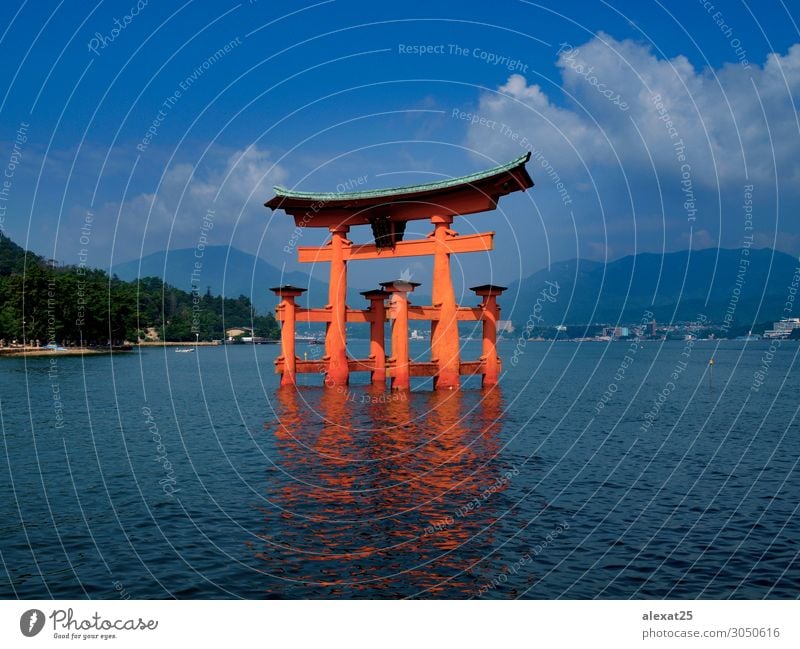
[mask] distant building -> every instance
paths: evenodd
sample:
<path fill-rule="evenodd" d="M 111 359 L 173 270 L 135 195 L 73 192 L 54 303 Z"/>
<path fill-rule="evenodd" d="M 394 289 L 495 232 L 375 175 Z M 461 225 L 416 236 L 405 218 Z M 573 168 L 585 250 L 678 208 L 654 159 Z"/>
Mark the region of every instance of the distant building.
<path fill-rule="evenodd" d="M 616 338 L 626 337 L 630 335 L 630 331 L 628 327 L 604 327 L 602 335 L 611 339 Z"/>
<path fill-rule="evenodd" d="M 253 333 L 253 328 L 249 327 L 233 327 L 226 329 L 225 333 L 228 341 L 232 341 L 235 339 L 246 336 L 252 339 Z"/>
<path fill-rule="evenodd" d="M 144 341 L 159 341 L 160 339 L 158 329 L 154 327 L 148 327 L 144 333 Z"/>
<path fill-rule="evenodd" d="M 515 328 L 511 320 L 497 320 L 497 333 L 506 333 L 513 334 Z"/>
<path fill-rule="evenodd" d="M 773 329 L 764 331 L 763 337 L 770 339 L 784 339 L 789 338 L 793 330 L 800 328 L 800 318 L 786 318 L 773 323 Z"/>

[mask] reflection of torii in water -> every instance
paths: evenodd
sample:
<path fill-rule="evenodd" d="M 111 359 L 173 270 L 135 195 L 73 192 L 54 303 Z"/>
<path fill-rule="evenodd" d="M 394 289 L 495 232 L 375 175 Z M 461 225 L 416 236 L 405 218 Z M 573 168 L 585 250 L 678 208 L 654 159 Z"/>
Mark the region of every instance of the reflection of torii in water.
<path fill-rule="evenodd" d="M 289 285 L 271 288 L 281 299 L 276 315 L 282 323 L 282 352 L 275 364 L 283 385 L 294 385 L 297 373 L 326 373 L 325 386 L 332 387 L 348 384 L 350 371 L 370 371 L 372 383 L 383 384 L 387 375 L 394 389 L 409 389 L 410 376 L 432 376 L 435 389 L 458 389 L 461 375 L 481 374 L 484 387 L 497 384 L 500 366 L 496 348 L 496 324 L 500 314 L 496 299 L 506 288 L 488 284 L 472 288 L 483 300 L 477 308 L 460 307 L 456 304 L 450 269 L 451 253 L 487 252 L 493 248 L 493 232 L 460 235 L 451 228 L 455 216 L 496 209 L 499 197 L 534 186 L 525 168 L 530 152 L 506 164 L 460 178 L 399 188 L 348 193 L 321 193 L 299 192 L 276 187 L 276 195 L 264 205 L 274 210 L 280 209 L 293 217 L 298 227 L 325 227 L 331 232 L 331 240 L 322 247 L 298 247 L 299 262 L 330 262 L 329 303 L 323 308 L 299 308 L 294 301 L 306 290 Z M 433 256 L 432 306 L 409 306 L 408 296 L 419 284 L 401 280 L 380 283 L 383 288 L 364 293 L 371 306 L 363 311 L 346 307 L 347 261 L 407 257 L 412 256 Z M 295 322 L 326 322 L 325 355 L 321 360 L 299 360 L 295 352 Z M 410 362 L 408 352 L 408 320 L 427 320 L 431 322 L 431 358 L 429 362 Z M 458 320 L 483 322 L 483 350 L 478 361 L 461 361 L 459 354 Z M 371 327 L 371 347 L 368 359 L 348 359 L 346 353 L 346 323 L 369 323 Z M 423 240 L 403 240 L 407 221 L 429 219 L 435 229 Z M 371 225 L 374 244 L 354 245 L 346 236 L 352 226 Z M 385 355 L 384 320 L 392 321 L 391 358 Z M 383 302 L 391 297 L 388 310 Z"/>
<path fill-rule="evenodd" d="M 274 464 L 270 465 L 265 483 L 264 532 L 249 544 L 260 564 L 266 591 L 290 597 L 319 597 L 446 595 L 462 597 L 474 594 L 481 561 L 496 548 L 498 519 L 511 516 L 509 503 L 503 493 L 510 484 L 503 477 L 508 466 L 500 460 L 503 401 L 499 386 L 480 392 L 431 392 L 412 400 L 406 393 L 375 408 L 361 408 L 359 399 L 343 399 L 336 391 L 304 386 L 278 390 L 273 418 L 264 427 L 274 435 Z M 355 395 L 387 395 L 382 386 L 360 386 L 352 388 Z"/>

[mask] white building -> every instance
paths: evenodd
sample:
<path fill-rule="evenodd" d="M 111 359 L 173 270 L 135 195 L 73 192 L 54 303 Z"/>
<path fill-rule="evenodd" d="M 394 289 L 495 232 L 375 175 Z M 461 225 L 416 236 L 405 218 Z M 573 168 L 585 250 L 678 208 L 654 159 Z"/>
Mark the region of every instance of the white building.
<path fill-rule="evenodd" d="M 800 318 L 790 318 L 786 319 L 782 319 L 773 323 L 773 329 L 764 331 L 763 338 L 776 339 L 785 339 L 789 337 L 794 329 L 800 328 Z"/>
<path fill-rule="evenodd" d="M 515 328 L 511 320 L 497 320 L 497 329 L 498 333 L 506 333 L 513 334 Z"/>

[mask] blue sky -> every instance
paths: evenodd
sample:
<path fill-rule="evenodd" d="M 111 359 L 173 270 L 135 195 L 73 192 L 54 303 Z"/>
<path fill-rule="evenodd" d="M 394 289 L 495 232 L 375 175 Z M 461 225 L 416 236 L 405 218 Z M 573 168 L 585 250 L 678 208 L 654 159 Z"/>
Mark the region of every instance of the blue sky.
<path fill-rule="evenodd" d="M 496 251 L 491 257 L 463 256 L 456 261 L 465 282 L 509 282 L 556 261 L 578 256 L 599 260 L 635 253 L 714 246 L 738 247 L 751 236 L 753 243 L 799 254 L 800 127 L 796 111 L 800 85 L 799 11 L 780 2 L 494 2 L 199 2 L 174 3 L 121 1 L 99 3 L 3 2 L 0 166 L 13 169 L 0 204 L 3 231 L 21 244 L 65 263 L 76 263 L 83 247 L 91 265 L 103 267 L 157 250 L 196 247 L 211 209 L 210 244 L 231 244 L 290 270 L 299 267 L 284 249 L 294 224 L 262 207 L 274 183 L 325 192 L 347 184 L 366 190 L 470 173 L 516 157 L 530 144 L 538 157 L 528 165 L 537 187 L 505 198 L 496 213 L 467 217 L 455 225 L 460 232 L 496 230 Z M 353 268 L 353 281 L 367 287 L 398 269 Z M 419 222 L 407 236 L 423 236 L 429 227 Z M 320 232 L 307 232 L 302 243 L 322 241 Z M 422 275 L 426 268 L 414 261 L 409 269 Z M 354 241 L 367 240 L 368 233 L 352 232 Z"/>

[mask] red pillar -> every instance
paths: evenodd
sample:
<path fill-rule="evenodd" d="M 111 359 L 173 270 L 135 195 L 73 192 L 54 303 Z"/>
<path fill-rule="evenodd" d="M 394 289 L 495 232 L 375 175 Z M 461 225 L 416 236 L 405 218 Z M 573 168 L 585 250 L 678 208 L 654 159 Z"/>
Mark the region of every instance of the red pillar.
<path fill-rule="evenodd" d="M 410 390 L 409 338 L 408 340 L 408 303 L 407 294 L 420 284 L 401 280 L 394 281 L 381 283 L 385 290 L 391 294 L 391 304 L 392 332 L 391 351 L 393 363 L 391 377 L 391 388 L 399 390 Z"/>
<path fill-rule="evenodd" d="M 370 353 L 369 357 L 373 362 L 373 369 L 371 373 L 371 384 L 385 384 L 386 372 L 385 327 L 386 314 L 385 301 L 392 293 L 381 290 L 372 290 L 360 293 L 370 301 Z"/>
<path fill-rule="evenodd" d="M 457 308 L 451 275 L 449 241 L 457 235 L 449 227 L 453 221 L 453 217 L 437 215 L 431 218 L 435 231 L 429 236 L 433 237 L 436 243 L 434 256 L 432 293 L 433 305 L 440 308 L 439 320 L 431 325 L 432 337 L 431 341 L 432 359 L 438 363 L 437 375 L 434 379 L 434 389 L 458 389 L 460 385 L 459 339 L 457 317 Z"/>
<path fill-rule="evenodd" d="M 482 354 L 481 358 L 485 364 L 485 369 L 482 379 L 482 387 L 491 387 L 498 383 L 500 364 L 497 352 L 497 322 L 499 318 L 499 309 L 496 298 L 507 288 L 493 285 L 484 285 L 470 288 L 483 298 L 482 304 L 483 342 Z"/>
<path fill-rule="evenodd" d="M 295 339 L 296 307 L 295 298 L 301 296 L 307 290 L 289 285 L 269 289 L 282 298 L 276 310 L 278 317 L 281 322 L 281 355 L 276 362 L 283 361 L 283 370 L 280 381 L 281 386 L 296 385 L 296 362 Z"/>
<path fill-rule="evenodd" d="M 349 226 L 337 226 L 329 228 L 332 234 L 331 243 L 332 254 L 330 270 L 329 295 L 329 302 L 328 307 L 331 311 L 331 319 L 327 330 L 325 345 L 326 353 L 325 358 L 328 362 L 328 368 L 325 385 L 329 387 L 341 385 L 347 385 L 349 378 L 349 370 L 346 352 L 346 304 L 347 276 L 346 263 L 343 252 L 345 247 L 351 245 L 345 235 L 349 230 Z"/>

